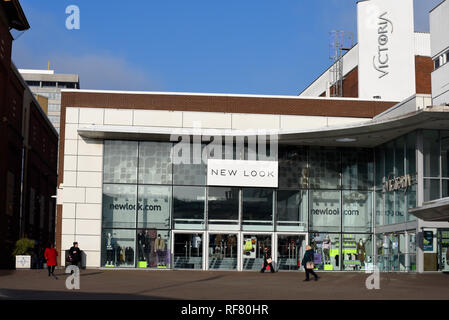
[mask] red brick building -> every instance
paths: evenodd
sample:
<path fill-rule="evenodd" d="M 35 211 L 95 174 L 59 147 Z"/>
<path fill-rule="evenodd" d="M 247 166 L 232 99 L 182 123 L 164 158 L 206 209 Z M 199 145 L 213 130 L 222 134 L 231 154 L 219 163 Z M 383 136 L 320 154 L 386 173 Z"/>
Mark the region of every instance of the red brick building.
<path fill-rule="evenodd" d="M 18 0 L 0 2 L 0 149 L 2 153 L 0 160 L 0 268 L 9 268 L 13 266 L 14 259 L 11 254 L 15 243 L 20 237 L 26 235 L 41 245 L 54 239 L 55 207 L 55 201 L 51 196 L 55 195 L 57 174 L 57 154 L 58 136 L 51 124 L 11 60 L 13 38 L 9 30 L 14 29 L 21 31 L 29 29 L 29 25 Z"/>

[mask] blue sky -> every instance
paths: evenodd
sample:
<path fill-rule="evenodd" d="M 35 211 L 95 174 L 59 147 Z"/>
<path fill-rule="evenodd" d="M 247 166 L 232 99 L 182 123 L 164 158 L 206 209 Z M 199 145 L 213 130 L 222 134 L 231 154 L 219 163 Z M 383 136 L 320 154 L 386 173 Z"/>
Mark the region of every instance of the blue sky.
<path fill-rule="evenodd" d="M 329 30 L 345 30 L 353 32 L 356 40 L 356 0 L 228 0 L 224 1 L 202 0 L 170 0 L 166 1 L 144 0 L 127 1 L 97 0 L 20 0 L 32 28 L 13 41 L 13 60 L 18 68 L 46 69 L 48 59 L 56 73 L 80 73 L 81 88 L 96 89 L 261 94 L 297 95 L 329 66 Z M 415 0 L 415 31 L 428 31 L 428 12 L 442 0 Z M 80 8 L 81 30 L 66 30 L 66 7 L 73 4 Z"/>

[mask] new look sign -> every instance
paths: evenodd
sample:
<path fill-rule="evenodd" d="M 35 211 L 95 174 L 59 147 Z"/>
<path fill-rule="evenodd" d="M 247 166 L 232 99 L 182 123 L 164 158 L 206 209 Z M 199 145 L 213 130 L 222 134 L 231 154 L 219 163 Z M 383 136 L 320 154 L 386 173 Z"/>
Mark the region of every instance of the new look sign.
<path fill-rule="evenodd" d="M 278 161 L 258 161 L 236 160 L 227 160 L 209 159 L 207 167 L 207 185 L 216 186 L 231 186 L 254 187 L 263 187 L 278 188 Z"/>

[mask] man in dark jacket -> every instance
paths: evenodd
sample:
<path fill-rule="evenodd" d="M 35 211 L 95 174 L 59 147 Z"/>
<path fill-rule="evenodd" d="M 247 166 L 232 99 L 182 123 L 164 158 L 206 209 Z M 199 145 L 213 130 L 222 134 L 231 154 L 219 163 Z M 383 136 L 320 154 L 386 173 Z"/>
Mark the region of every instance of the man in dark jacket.
<path fill-rule="evenodd" d="M 78 246 L 78 242 L 74 242 L 72 247 L 71 247 L 69 251 L 69 255 L 71 258 L 71 264 L 76 266 L 79 267 L 80 267 L 81 259 L 81 251 Z"/>
<path fill-rule="evenodd" d="M 270 268 L 271 273 L 275 273 L 274 268 L 272 264 L 271 250 L 268 250 L 268 247 L 265 247 L 264 250 L 264 260 L 263 267 L 260 272 L 263 273 L 264 273 L 265 269 L 266 269 L 267 265 L 271 267 Z M 270 259 L 270 262 L 267 260 Z"/>
<path fill-rule="evenodd" d="M 315 281 L 317 281 L 319 277 L 317 275 L 314 271 L 313 268 L 307 268 L 307 262 L 313 262 L 314 260 L 314 251 L 310 245 L 306 246 L 306 251 L 303 258 L 302 263 L 302 264 L 304 267 L 306 274 L 306 279 L 303 281 L 309 281 L 309 274 L 310 274 L 314 275 L 315 279 Z"/>

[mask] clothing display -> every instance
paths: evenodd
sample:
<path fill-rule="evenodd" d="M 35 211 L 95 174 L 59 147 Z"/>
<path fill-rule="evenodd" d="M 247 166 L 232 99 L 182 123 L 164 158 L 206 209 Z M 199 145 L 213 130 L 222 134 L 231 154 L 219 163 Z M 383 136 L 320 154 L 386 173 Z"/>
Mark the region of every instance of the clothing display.
<path fill-rule="evenodd" d="M 134 264 L 134 249 L 130 247 L 127 247 L 125 250 L 125 260 L 127 264 Z"/>
<path fill-rule="evenodd" d="M 323 241 L 323 245 L 322 245 L 324 256 L 325 264 L 329 264 L 331 262 L 330 255 L 331 243 L 332 243 L 329 237 L 330 236 L 326 236 L 326 237 Z"/>
<path fill-rule="evenodd" d="M 142 230 L 138 235 L 137 237 L 138 247 L 138 261 L 145 261 L 145 254 L 144 250 L 145 246 L 145 234 Z"/>
<path fill-rule="evenodd" d="M 361 239 L 357 245 L 357 258 L 363 265 L 365 261 L 366 252 L 365 245 L 365 244 Z"/>
<path fill-rule="evenodd" d="M 154 252 L 159 251 L 164 251 L 166 248 L 165 240 L 161 238 L 161 235 L 157 235 L 159 236 L 155 239 L 154 246 Z"/>

